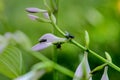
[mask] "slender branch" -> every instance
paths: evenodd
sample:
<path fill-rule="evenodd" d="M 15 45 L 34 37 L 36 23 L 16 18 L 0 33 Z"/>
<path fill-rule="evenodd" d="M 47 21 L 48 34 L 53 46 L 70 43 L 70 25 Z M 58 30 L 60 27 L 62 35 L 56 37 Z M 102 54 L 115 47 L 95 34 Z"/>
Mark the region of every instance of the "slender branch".
<path fill-rule="evenodd" d="M 50 64 L 53 64 L 53 68 L 60 72 L 65 74 L 69 76 L 69 77 L 73 77 L 74 75 L 74 73 L 70 70 L 52 61 L 40 53 L 36 52 L 30 52 L 33 56 L 40 60 L 44 62 L 49 61 Z"/>
<path fill-rule="evenodd" d="M 52 23 L 51 23 L 56 30 L 64 36 L 65 36 L 65 33 L 55 24 L 54 24 L 53 20 Z"/>
<path fill-rule="evenodd" d="M 89 51 L 88 49 L 89 53 L 93 54 L 93 55 L 102 61 L 106 63 L 111 67 L 120 72 L 120 67 L 117 66 L 111 62 L 110 62 L 101 56 L 99 55 L 95 52 L 89 49 Z M 87 48 L 83 46 L 76 41 L 75 40 L 71 40 L 71 43 L 75 45 L 84 50 L 87 50 Z M 65 34 L 53 21 L 52 23 L 53 27 L 62 35 L 65 36 Z"/>
<path fill-rule="evenodd" d="M 59 0 L 50 0 L 50 3 L 54 14 L 56 14 L 57 13 L 58 15 L 58 8 L 59 4 Z"/>
<path fill-rule="evenodd" d="M 99 55 L 93 51 L 91 50 L 88 51 L 91 53 L 102 61 L 106 63 L 111 67 L 120 72 L 120 67 L 117 66 L 111 62 L 104 58 Z"/>

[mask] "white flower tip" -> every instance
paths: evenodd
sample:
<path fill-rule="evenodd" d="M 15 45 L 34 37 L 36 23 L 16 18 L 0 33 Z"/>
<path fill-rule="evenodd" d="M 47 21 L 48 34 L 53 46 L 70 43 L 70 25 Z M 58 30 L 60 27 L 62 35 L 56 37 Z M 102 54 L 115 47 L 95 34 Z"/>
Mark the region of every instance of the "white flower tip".
<path fill-rule="evenodd" d="M 101 80 L 109 80 L 107 72 L 108 71 L 108 67 L 107 65 L 104 69 L 104 72 L 102 76 Z"/>
<path fill-rule="evenodd" d="M 29 18 L 33 20 L 35 20 L 39 18 L 40 17 L 30 14 L 28 14 Z"/>
<path fill-rule="evenodd" d="M 73 80 L 82 80 L 84 78 L 88 79 L 90 77 L 90 79 L 88 80 L 92 80 L 92 77 L 89 76 L 91 75 L 89 74 L 91 70 L 90 69 L 90 68 L 87 57 L 87 53 L 85 53 L 83 58 L 81 62 L 77 68 L 74 76 Z M 85 74 L 86 77 L 84 77 Z"/>

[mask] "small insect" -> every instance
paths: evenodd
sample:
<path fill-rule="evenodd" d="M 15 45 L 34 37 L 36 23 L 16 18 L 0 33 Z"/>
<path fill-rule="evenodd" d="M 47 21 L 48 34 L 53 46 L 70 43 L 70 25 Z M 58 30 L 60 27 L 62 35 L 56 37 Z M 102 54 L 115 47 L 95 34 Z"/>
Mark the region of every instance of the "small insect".
<path fill-rule="evenodd" d="M 56 46 L 58 49 L 61 48 L 61 44 L 57 44 Z"/>
<path fill-rule="evenodd" d="M 46 42 L 48 40 L 46 39 L 42 39 L 38 42 L 43 43 L 41 42 Z"/>
<path fill-rule="evenodd" d="M 53 45 L 56 45 L 56 48 L 59 49 L 61 48 L 61 44 L 63 43 L 56 43 Z"/>
<path fill-rule="evenodd" d="M 74 37 L 74 36 L 67 32 L 66 31 L 66 35 L 65 35 L 67 39 L 73 39 Z"/>

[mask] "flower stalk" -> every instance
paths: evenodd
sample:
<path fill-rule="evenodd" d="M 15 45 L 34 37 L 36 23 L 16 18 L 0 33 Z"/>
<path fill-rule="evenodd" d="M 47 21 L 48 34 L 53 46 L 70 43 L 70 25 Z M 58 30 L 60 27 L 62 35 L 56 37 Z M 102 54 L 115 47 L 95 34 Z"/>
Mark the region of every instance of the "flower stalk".
<path fill-rule="evenodd" d="M 30 14 L 30 18 L 34 20 L 36 20 L 40 22 L 42 21 L 43 22 L 47 22 L 51 24 L 52 24 L 53 28 L 53 33 L 56 34 L 58 32 L 65 37 L 66 37 L 66 33 L 65 33 L 59 28 L 57 24 L 58 22 L 57 23 L 58 19 L 57 17 L 58 15 L 58 2 L 60 1 L 56 0 L 49 0 L 51 1 L 51 5 L 53 9 L 50 8 L 47 3 L 46 0 L 44 0 L 44 3 L 47 8 L 48 14 L 47 16 L 49 17 L 48 20 L 49 21 L 47 21 L 36 16 L 31 16 Z M 87 32 L 87 31 L 85 32 L 86 36 L 85 37 L 86 41 L 86 45 L 84 46 L 79 43 L 76 41 L 72 39 L 69 40 L 69 42 L 78 47 L 89 53 L 90 53 L 105 63 L 105 65 L 107 64 L 109 66 L 120 72 L 120 67 L 117 66 L 113 63 L 111 58 L 109 54 L 106 53 L 107 59 L 106 59 L 90 49 L 89 48 L 89 36 Z M 53 62 L 50 60 L 49 60 L 51 64 L 56 65 L 53 67 L 57 70 L 70 76 L 73 77 L 73 72 L 69 71 L 68 69 L 64 68 L 57 64 L 57 50 L 58 49 L 54 48 L 53 53 L 53 61 L 55 62 Z M 55 71 L 53 76 L 54 78 L 54 80 L 58 80 L 58 76 L 56 71 Z M 42 58 L 37 56 L 36 55 L 36 54 L 32 54 L 39 59 L 43 60 L 44 61 L 45 57 L 44 59 L 44 55 Z M 40 12 L 40 10 L 35 8 L 35 11 L 32 11 L 32 13 L 36 13 L 37 11 Z M 27 12 L 31 12 L 31 8 L 30 10 Z M 40 53 L 39 55 L 41 55 Z"/>
<path fill-rule="evenodd" d="M 89 53 L 93 54 L 93 55 L 105 63 L 106 63 L 111 67 L 120 72 L 120 67 L 116 66 L 114 63 L 110 62 L 106 59 L 99 55 L 95 52 L 89 49 L 88 48 Z M 56 25 L 58 24 L 55 24 L 52 20 L 51 23 L 56 30 L 62 35 L 65 36 L 65 33 Z M 76 41 L 75 40 L 71 40 L 71 43 L 84 50 L 87 50 L 87 48 L 83 46 Z"/>

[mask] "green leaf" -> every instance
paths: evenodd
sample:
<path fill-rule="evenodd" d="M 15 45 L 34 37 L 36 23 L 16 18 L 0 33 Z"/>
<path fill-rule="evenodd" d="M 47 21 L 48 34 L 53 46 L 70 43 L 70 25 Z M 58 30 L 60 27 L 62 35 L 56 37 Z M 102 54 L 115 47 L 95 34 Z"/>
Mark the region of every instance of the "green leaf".
<path fill-rule="evenodd" d="M 5 49 L 3 53 L 0 54 L 0 73 L 1 73 L 6 76 L 10 78 L 15 78 L 21 75 L 23 70 L 23 65 L 22 54 L 19 49 L 18 49 L 14 47 L 9 47 Z"/>

